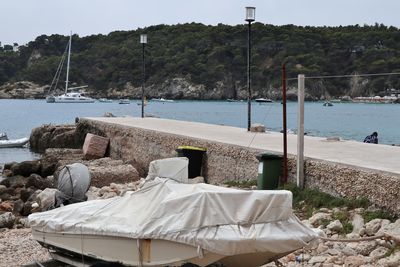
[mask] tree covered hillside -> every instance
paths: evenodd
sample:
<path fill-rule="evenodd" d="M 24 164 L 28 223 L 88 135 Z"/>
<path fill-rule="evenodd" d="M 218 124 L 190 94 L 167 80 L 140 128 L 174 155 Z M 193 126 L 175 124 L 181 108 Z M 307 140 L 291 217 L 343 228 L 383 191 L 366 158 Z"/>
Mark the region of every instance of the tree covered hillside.
<path fill-rule="evenodd" d="M 73 35 L 70 78 L 78 84 L 88 84 L 96 90 L 104 91 L 110 88 L 121 88 L 129 82 L 134 86 L 140 87 L 142 76 L 142 48 L 139 42 L 139 34 L 148 33 L 148 44 L 146 48 L 146 84 L 156 86 L 171 78 L 184 78 L 192 84 L 204 85 L 207 90 L 213 90 L 218 83 L 228 86 L 246 87 L 247 25 L 230 26 L 226 25 L 209 26 L 196 23 L 172 25 L 159 25 L 133 31 L 118 31 L 105 35 L 95 35 L 84 37 Z M 400 29 L 377 24 L 372 26 L 320 27 L 302 27 L 291 25 L 277 26 L 254 23 L 252 27 L 252 86 L 255 91 L 267 91 L 280 86 L 282 63 L 287 62 L 288 77 L 296 77 L 300 73 L 310 76 L 367 73 L 400 72 Z M 50 84 L 66 46 L 69 37 L 58 35 L 43 35 L 21 47 L 19 52 L 0 51 L 0 86 L 6 82 L 28 80 L 42 85 Z M 326 79 L 307 82 L 308 90 L 327 93 L 333 96 L 349 94 L 358 81 L 347 79 Z M 364 79 L 359 94 L 368 95 L 390 88 L 400 88 L 399 76 L 385 76 Z"/>

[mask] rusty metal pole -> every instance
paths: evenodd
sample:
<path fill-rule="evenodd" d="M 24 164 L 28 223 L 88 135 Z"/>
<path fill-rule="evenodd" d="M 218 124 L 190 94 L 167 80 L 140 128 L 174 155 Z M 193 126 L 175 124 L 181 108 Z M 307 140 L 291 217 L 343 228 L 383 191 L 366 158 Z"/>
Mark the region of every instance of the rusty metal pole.
<path fill-rule="evenodd" d="M 286 101 L 286 66 L 284 63 L 282 66 L 282 94 L 283 114 L 283 175 L 281 183 L 282 185 L 287 183 L 288 179 L 287 155 L 287 122 Z"/>

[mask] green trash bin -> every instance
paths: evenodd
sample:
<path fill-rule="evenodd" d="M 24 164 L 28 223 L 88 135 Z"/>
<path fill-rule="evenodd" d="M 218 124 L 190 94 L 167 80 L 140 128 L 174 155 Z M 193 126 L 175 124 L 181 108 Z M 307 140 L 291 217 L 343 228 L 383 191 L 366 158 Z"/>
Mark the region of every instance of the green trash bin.
<path fill-rule="evenodd" d="M 258 175 L 257 188 L 261 190 L 270 189 L 268 190 L 278 189 L 279 183 L 282 173 L 282 164 L 283 156 L 264 152 L 256 156 L 259 161 Z"/>
<path fill-rule="evenodd" d="M 180 146 L 175 150 L 178 152 L 178 156 L 181 157 L 186 157 L 189 159 L 189 163 L 188 167 L 189 171 L 189 177 L 187 178 L 194 178 L 198 176 L 201 176 L 202 173 L 203 157 L 207 150 L 205 148 L 189 146 Z"/>

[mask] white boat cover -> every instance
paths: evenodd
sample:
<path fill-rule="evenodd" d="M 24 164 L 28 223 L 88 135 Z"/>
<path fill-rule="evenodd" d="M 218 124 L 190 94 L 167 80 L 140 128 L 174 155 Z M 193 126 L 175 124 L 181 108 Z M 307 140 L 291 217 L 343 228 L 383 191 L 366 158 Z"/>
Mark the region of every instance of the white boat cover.
<path fill-rule="evenodd" d="M 173 158 L 167 158 L 158 160 L 150 161 L 148 174 L 145 180 L 147 182 L 154 180 L 157 177 L 164 178 L 168 178 L 172 179 L 181 183 L 188 183 L 188 166 L 189 160 L 185 157 L 175 157 Z"/>
<path fill-rule="evenodd" d="M 39 231 L 81 235 L 83 234 L 125 237 L 143 239 L 162 239 L 190 245 L 223 255 L 232 255 L 268 251 L 276 253 L 287 253 L 305 246 L 318 239 L 318 235 L 310 228 L 302 224 L 292 212 L 292 195 L 290 191 L 281 190 L 273 191 L 249 191 L 226 188 L 205 184 L 182 184 L 170 179 L 158 178 L 148 182 L 137 192 L 128 192 L 124 196 L 103 200 L 95 200 L 70 205 L 45 212 L 30 214 L 29 219 L 31 227 Z"/>

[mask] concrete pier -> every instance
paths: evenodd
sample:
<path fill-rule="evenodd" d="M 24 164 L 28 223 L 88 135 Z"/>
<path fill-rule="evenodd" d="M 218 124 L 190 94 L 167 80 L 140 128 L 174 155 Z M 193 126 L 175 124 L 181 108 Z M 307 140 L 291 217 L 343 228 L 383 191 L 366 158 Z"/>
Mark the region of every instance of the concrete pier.
<path fill-rule="evenodd" d="M 99 134 L 110 138 L 110 156 L 116 158 L 120 158 L 131 163 L 144 173 L 148 164 L 152 160 L 176 155 L 175 149 L 181 145 L 188 145 L 206 147 L 207 151 L 206 165 L 203 173 L 212 184 L 229 180 L 256 179 L 258 162 L 255 155 L 261 151 L 268 151 L 282 154 L 283 142 L 282 134 L 273 132 L 261 133 L 250 133 L 244 128 L 152 118 L 117 117 L 119 118 L 83 118 L 77 126 L 82 135 L 88 132 Z M 318 188 L 333 195 L 352 197 L 364 197 L 382 207 L 400 213 L 400 201 L 398 197 L 400 190 L 400 147 L 384 145 L 367 144 L 353 141 L 328 141 L 324 138 L 305 136 L 304 144 L 305 162 L 305 186 Z M 296 135 L 288 135 L 289 171 L 291 181 L 295 181 Z"/>

